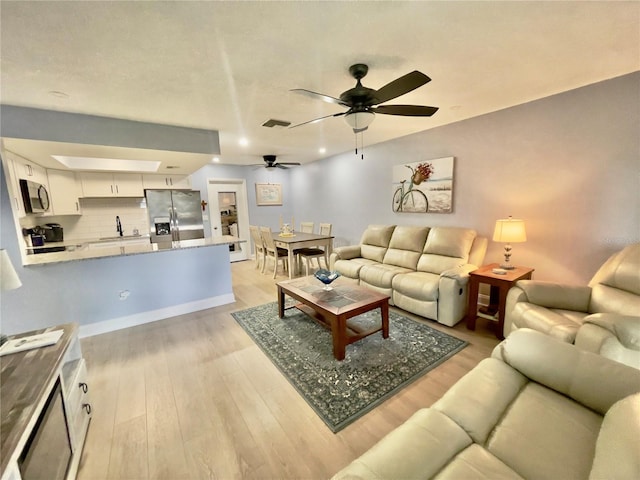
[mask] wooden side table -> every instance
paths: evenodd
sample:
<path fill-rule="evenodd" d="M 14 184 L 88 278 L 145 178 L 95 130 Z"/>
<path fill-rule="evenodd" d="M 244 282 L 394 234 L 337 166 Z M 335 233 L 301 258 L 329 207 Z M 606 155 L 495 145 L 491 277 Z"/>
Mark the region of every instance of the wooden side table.
<path fill-rule="evenodd" d="M 478 314 L 477 302 L 480 283 L 489 284 L 491 289 L 490 298 L 490 308 L 497 308 L 498 316 L 498 321 L 496 335 L 499 339 L 504 339 L 503 333 L 506 305 L 506 297 L 509 290 L 518 280 L 531 279 L 534 269 L 529 267 L 517 267 L 511 270 L 507 270 L 507 274 L 496 274 L 491 271 L 495 268 L 499 268 L 499 264 L 493 263 L 481 267 L 470 273 L 469 286 L 468 311 L 466 321 L 468 329 L 475 330 L 476 321 Z"/>

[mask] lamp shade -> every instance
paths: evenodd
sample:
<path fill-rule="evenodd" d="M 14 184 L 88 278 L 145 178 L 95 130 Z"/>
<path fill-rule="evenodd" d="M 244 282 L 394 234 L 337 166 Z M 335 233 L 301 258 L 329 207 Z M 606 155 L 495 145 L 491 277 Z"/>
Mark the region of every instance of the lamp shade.
<path fill-rule="evenodd" d="M 5 249 L 0 249 L 0 290 L 4 291 L 19 288 L 22 284 Z"/>
<path fill-rule="evenodd" d="M 496 221 L 493 237 L 494 242 L 511 243 L 526 242 L 526 234 L 524 221 L 520 219 L 513 219 L 511 216 L 506 219 L 500 219 Z"/>
<path fill-rule="evenodd" d="M 356 132 L 366 129 L 373 121 L 376 115 L 372 112 L 366 111 L 360 112 L 355 112 L 347 114 L 344 118 L 347 124 Z"/>

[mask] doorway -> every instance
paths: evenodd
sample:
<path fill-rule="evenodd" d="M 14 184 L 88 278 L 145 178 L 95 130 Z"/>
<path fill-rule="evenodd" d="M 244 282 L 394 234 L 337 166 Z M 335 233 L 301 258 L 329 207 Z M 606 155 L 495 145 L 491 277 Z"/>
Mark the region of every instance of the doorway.
<path fill-rule="evenodd" d="M 249 239 L 249 219 L 246 183 L 245 179 L 209 179 L 208 184 L 208 200 L 210 208 L 211 236 L 232 235 L 245 241 L 242 243 L 229 245 L 231 262 L 240 261 L 248 259 L 250 246 Z"/>

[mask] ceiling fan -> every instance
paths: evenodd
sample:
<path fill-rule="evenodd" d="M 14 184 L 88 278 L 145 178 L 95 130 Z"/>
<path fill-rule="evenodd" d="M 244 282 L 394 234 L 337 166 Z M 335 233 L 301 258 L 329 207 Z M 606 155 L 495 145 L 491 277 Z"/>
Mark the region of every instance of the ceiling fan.
<path fill-rule="evenodd" d="M 428 76 L 416 70 L 394 80 L 377 90 L 362 86 L 361 80 L 368 72 L 368 66 L 364 64 L 354 64 L 349 69 L 349 73 L 358 81 L 354 87 L 342 93 L 338 98 L 304 89 L 294 89 L 290 91 L 317 99 L 347 107 L 347 111 L 318 118 L 289 127 L 292 128 L 307 124 L 315 123 L 330 117 L 344 116 L 345 120 L 356 133 L 366 130 L 377 114 L 427 117 L 433 115 L 439 107 L 412 105 L 379 105 L 409 92 L 427 83 L 431 80 Z"/>
<path fill-rule="evenodd" d="M 254 166 L 264 166 L 264 168 L 270 169 L 274 168 L 287 169 L 291 166 L 298 166 L 302 164 L 295 162 L 276 162 L 276 155 L 264 155 L 263 158 L 265 164 L 254 164 Z"/>

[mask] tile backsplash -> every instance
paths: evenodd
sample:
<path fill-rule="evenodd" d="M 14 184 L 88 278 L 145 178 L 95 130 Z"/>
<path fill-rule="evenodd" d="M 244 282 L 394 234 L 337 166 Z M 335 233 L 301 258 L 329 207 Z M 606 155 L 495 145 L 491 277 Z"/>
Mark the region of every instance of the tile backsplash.
<path fill-rule="evenodd" d="M 116 229 L 116 216 L 120 217 L 124 235 L 132 235 L 137 228 L 141 235 L 149 235 L 149 227 L 145 198 L 81 198 L 80 203 L 82 210 L 82 215 L 74 216 L 29 216 L 20 222 L 22 227 L 31 227 L 35 225 L 43 225 L 47 223 L 58 223 L 64 228 L 64 241 L 84 241 L 119 235 Z"/>

